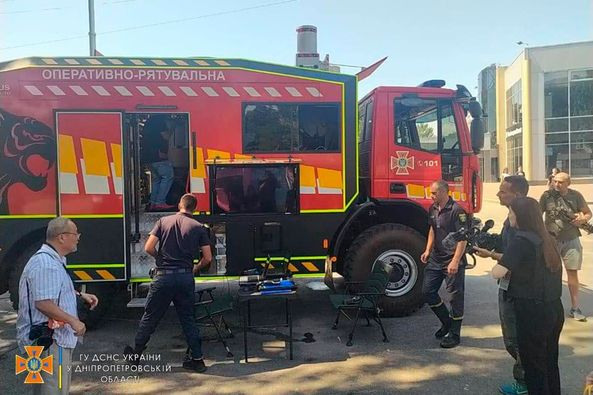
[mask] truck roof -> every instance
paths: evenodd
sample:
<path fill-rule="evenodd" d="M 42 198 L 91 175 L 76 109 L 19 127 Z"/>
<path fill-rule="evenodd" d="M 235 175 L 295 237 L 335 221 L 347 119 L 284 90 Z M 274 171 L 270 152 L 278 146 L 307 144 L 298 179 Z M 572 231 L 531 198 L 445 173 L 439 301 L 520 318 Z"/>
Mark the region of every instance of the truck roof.
<path fill-rule="evenodd" d="M 315 79 L 344 82 L 357 78 L 353 75 L 343 74 L 315 69 L 307 68 L 236 58 L 195 57 L 185 58 L 178 57 L 174 58 L 146 57 L 119 57 L 115 56 L 91 57 L 78 57 L 28 57 L 4 62 L 0 62 L 0 72 L 37 67 L 91 67 L 95 68 L 108 67 L 120 68 L 124 67 L 135 68 L 184 68 L 197 69 L 202 68 L 215 69 L 241 69 L 274 72 Z"/>
<path fill-rule="evenodd" d="M 365 95 L 361 100 L 362 101 L 366 100 L 370 96 L 380 93 L 406 93 L 408 94 L 413 93 L 447 97 L 451 97 L 456 95 L 457 91 L 452 89 L 446 88 L 422 87 L 389 86 L 380 86 L 375 88 Z"/>

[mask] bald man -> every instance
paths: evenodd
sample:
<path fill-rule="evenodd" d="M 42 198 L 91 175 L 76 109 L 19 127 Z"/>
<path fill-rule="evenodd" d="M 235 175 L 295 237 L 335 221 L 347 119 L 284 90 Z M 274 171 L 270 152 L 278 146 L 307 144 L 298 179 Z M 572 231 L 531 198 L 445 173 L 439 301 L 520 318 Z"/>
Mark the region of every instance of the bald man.
<path fill-rule="evenodd" d="M 586 317 L 579 308 L 579 287 L 578 272 L 581 268 L 582 262 L 582 246 L 579 239 L 580 235 L 579 226 L 588 222 L 591 218 L 592 214 L 582 194 L 575 190 L 569 188 L 571 182 L 569 174 L 560 171 L 553 177 L 553 189 L 544 192 L 540 199 L 540 205 L 545 215 L 545 222 L 547 230 L 555 237 L 565 266 L 572 306 L 569 312 L 570 317 L 582 322 L 586 321 Z M 567 212 L 574 220 L 568 221 L 557 214 L 559 210 Z"/>

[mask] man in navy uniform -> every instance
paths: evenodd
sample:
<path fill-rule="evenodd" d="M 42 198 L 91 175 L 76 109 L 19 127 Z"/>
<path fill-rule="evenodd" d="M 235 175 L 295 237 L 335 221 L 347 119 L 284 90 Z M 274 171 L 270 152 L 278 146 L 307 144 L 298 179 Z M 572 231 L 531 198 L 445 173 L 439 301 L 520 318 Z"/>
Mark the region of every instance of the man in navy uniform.
<path fill-rule="evenodd" d="M 173 215 L 160 218 L 155 225 L 145 245 L 145 251 L 156 259 L 156 274 L 150 287 L 144 314 L 140 322 L 135 341 L 135 348 L 126 346 L 124 353 L 131 364 L 137 362 L 152 334 L 172 302 L 173 302 L 187 342 L 191 350 L 191 359 L 182 362 L 184 368 L 200 372 L 206 371 L 206 367 L 202 356 L 200 335 L 194 314 L 194 290 L 195 286 L 194 275 L 211 262 L 212 255 L 208 233 L 202 224 L 193 218 L 192 214 L 197 205 L 197 200 L 192 194 L 186 194 L 181 197 L 178 207 L 180 211 Z M 194 265 L 193 261 L 201 252 L 201 258 L 198 263 Z"/>
<path fill-rule="evenodd" d="M 449 234 L 457 232 L 462 228 L 467 226 L 467 216 L 463 209 L 449 196 L 449 187 L 446 181 L 441 180 L 433 183 L 430 188 L 431 197 L 434 202 L 429 211 L 429 222 L 430 228 L 425 250 L 421 257 L 421 261 L 426 264 L 424 273 L 423 292 L 424 298 L 443 325 L 435 334 L 436 338 L 441 340 L 440 346 L 444 348 L 454 348 L 460 343 L 460 332 L 464 307 L 464 283 L 466 262 L 465 258 L 466 240 L 456 242 L 454 250 L 443 245 L 443 241 Z M 450 310 L 445 306 L 438 293 L 444 279 L 447 290 L 451 295 Z"/>

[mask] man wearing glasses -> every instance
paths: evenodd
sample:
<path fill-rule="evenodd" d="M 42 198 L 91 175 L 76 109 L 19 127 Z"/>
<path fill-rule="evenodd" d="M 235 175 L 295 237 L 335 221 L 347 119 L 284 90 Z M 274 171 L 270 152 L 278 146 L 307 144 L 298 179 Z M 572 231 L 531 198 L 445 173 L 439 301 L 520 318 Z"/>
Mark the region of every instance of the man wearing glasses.
<path fill-rule="evenodd" d="M 76 296 L 80 296 L 93 310 L 97 305 L 99 300 L 95 295 L 77 292 L 66 268 L 66 255 L 76 251 L 80 237 L 75 222 L 63 217 L 57 217 L 48 223 L 45 242 L 26 264 L 19 283 L 19 307 L 17 321 L 17 340 L 21 352 L 25 352 L 24 347 L 30 345 L 46 345 L 42 358 L 52 354 L 55 361 L 61 360 L 65 368 L 62 369 L 62 387 L 58 389 L 58 363 L 53 363 L 54 375 L 45 375 L 43 384 L 34 386 L 34 393 L 51 394 L 69 394 L 71 371 L 70 367 L 73 350 L 78 341 L 77 337 L 82 337 L 86 330 L 85 324 L 78 319 Z"/>

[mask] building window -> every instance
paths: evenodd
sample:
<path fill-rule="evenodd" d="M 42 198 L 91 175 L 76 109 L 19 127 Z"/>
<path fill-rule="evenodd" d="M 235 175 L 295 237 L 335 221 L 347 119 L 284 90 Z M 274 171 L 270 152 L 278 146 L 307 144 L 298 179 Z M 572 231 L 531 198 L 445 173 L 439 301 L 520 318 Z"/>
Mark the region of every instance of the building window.
<path fill-rule="evenodd" d="M 506 131 L 510 132 L 522 127 L 522 95 L 521 80 L 519 80 L 510 87 L 506 92 Z"/>
<path fill-rule="evenodd" d="M 507 137 L 506 141 L 507 147 L 507 166 L 510 174 L 516 174 L 520 167 L 522 167 L 523 144 L 522 137 L 522 133 L 519 133 L 512 136 Z"/>
<path fill-rule="evenodd" d="M 544 74 L 545 106 L 545 122 L 546 170 L 548 175 L 554 166 L 570 173 L 572 177 L 590 177 L 593 173 L 593 69 L 586 70 L 564 71 Z"/>
<path fill-rule="evenodd" d="M 280 104 L 250 103 L 243 106 L 243 153 L 274 153 L 307 152 L 323 153 L 330 152 L 339 152 L 340 130 L 340 109 L 338 104 L 300 104 L 284 103 Z"/>

